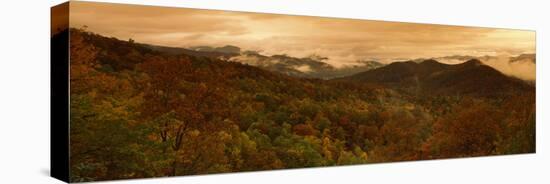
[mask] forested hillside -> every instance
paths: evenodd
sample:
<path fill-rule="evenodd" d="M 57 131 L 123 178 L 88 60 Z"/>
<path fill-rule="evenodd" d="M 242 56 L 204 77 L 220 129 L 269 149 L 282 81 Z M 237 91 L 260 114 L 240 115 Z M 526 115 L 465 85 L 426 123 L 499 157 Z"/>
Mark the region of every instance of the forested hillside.
<path fill-rule="evenodd" d="M 452 65 L 440 63 L 435 60 L 425 60 L 419 63 L 410 61 L 406 62 L 396 62 L 384 67 L 360 73 L 339 79 L 339 81 L 353 81 L 363 83 L 369 83 L 380 84 L 386 87 L 399 90 L 408 93 L 427 96 L 438 96 L 461 95 L 480 97 L 489 97 L 495 99 L 502 98 L 507 96 L 525 93 L 534 93 L 534 86 L 522 80 L 508 76 L 487 65 L 476 59 L 471 59 L 463 63 Z"/>
<path fill-rule="evenodd" d="M 530 153 L 535 152 L 535 87 L 518 80 L 496 73 L 485 73 L 490 69 L 466 70 L 451 69 L 436 73 L 430 71 L 439 65 L 433 61 L 429 70 L 406 66 L 395 75 L 407 73 L 406 81 L 395 80 L 392 76 L 381 78 L 379 74 L 361 73 L 350 79 L 327 80 L 298 78 L 235 62 L 195 54 L 167 52 L 131 41 L 123 41 L 76 29 L 70 29 L 70 106 L 70 164 L 72 181 L 87 181 L 262 170 L 342 165 L 401 161 L 509 154 Z M 470 90 L 483 89 L 482 95 L 471 91 L 458 93 L 452 91 L 466 88 Z M 371 71 L 382 73 L 396 63 Z M 506 93 L 493 86 L 502 84 L 506 89 L 514 88 Z M 410 90 L 417 84 L 428 91 Z M 405 90 L 394 85 L 410 87 Z M 468 82 L 454 82 L 460 80 L 472 80 Z M 438 92 L 431 95 L 429 91 Z"/>

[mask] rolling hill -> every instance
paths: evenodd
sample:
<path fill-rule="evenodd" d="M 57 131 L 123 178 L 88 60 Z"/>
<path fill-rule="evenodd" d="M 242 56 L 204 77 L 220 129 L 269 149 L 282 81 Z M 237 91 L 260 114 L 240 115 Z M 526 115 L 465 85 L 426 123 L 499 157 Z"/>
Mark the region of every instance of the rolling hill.
<path fill-rule="evenodd" d="M 534 90 L 534 87 L 522 80 L 507 76 L 476 59 L 471 59 L 463 63 L 454 65 L 444 64 L 431 59 L 419 63 L 410 61 L 404 62 L 395 62 L 383 67 L 360 73 L 347 77 L 335 79 L 341 81 L 350 81 L 375 84 L 395 89 L 416 93 L 420 93 L 436 95 L 450 95 L 461 94 L 479 96 L 491 96 L 503 94 L 510 94 L 526 90 Z"/>

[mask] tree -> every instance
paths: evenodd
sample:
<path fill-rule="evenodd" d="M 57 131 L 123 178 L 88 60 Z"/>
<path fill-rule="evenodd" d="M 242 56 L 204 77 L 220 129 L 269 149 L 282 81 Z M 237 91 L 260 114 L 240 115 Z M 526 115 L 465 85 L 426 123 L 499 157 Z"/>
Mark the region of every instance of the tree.
<path fill-rule="evenodd" d="M 147 82 L 144 94 L 145 101 L 142 107 L 142 115 L 151 122 L 159 127 L 158 131 L 158 135 L 162 144 L 169 144 L 174 158 L 169 175 L 177 175 L 178 162 L 181 158 L 180 151 L 183 145 L 186 145 L 186 137 L 190 131 L 197 130 L 203 132 L 207 132 L 216 131 L 223 128 L 214 124 L 230 114 L 228 109 L 218 107 L 225 103 L 223 91 L 219 86 L 215 86 L 220 82 L 214 82 L 215 79 L 201 78 L 197 78 L 197 75 L 201 75 L 201 71 L 193 70 L 192 65 L 188 58 L 182 57 L 174 58 L 154 57 L 138 66 L 140 70 L 144 71 L 150 78 Z M 207 80 L 208 84 L 203 81 Z M 166 150 L 163 151 L 168 154 Z"/>
<path fill-rule="evenodd" d="M 502 130 L 502 122 L 503 114 L 498 109 L 487 104 L 482 101 L 471 100 L 467 100 L 458 105 L 455 109 L 458 113 L 449 114 L 437 120 L 434 126 L 434 134 L 423 146 L 423 157 L 432 158 L 442 158 L 459 157 L 474 156 L 491 155 L 496 154 L 497 146 Z"/>

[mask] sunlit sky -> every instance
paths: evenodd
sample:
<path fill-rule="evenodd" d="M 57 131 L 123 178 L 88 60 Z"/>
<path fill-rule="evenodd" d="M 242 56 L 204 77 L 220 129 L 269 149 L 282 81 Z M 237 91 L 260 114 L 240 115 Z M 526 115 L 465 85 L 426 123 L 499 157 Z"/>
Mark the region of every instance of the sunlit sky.
<path fill-rule="evenodd" d="M 266 55 L 283 54 L 298 57 L 305 57 L 313 54 L 328 57 L 327 62 L 336 66 L 341 66 L 361 60 L 374 59 L 387 62 L 398 59 L 428 58 L 455 55 L 464 55 L 479 56 L 516 55 L 535 52 L 535 32 L 519 30 L 419 24 L 361 20 L 251 13 L 145 6 L 82 2 L 70 2 L 70 26 L 78 28 L 86 25 L 88 30 L 102 35 L 116 37 L 123 40 L 133 38 L 136 42 L 178 47 L 235 45 L 245 50 L 254 50 Z"/>

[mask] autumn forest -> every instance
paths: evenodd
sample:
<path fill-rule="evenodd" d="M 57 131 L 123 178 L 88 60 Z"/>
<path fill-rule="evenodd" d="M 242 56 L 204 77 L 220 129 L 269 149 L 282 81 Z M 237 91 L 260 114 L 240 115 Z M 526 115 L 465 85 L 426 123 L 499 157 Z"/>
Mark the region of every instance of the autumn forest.
<path fill-rule="evenodd" d="M 52 37 L 53 41 L 65 39 L 70 33 L 70 157 L 71 181 L 87 181 L 267 170 L 403 161 L 528 153 L 535 153 L 535 88 L 533 83 L 507 76 L 475 59 L 456 65 L 443 64 L 433 60 L 418 62 L 397 62 L 350 76 L 334 78 L 329 80 L 288 75 L 237 62 L 219 59 L 219 53 L 212 51 L 198 51 L 172 52 L 149 45 L 102 36 L 82 29 L 72 28 Z"/>

